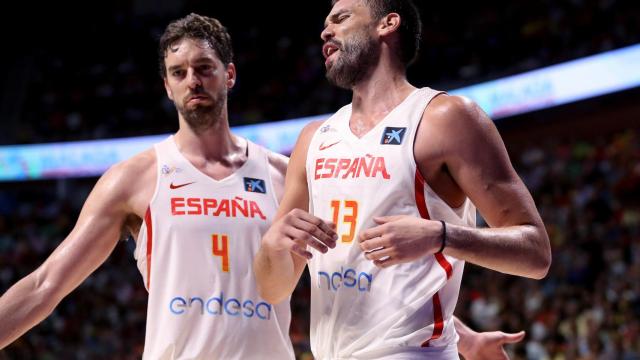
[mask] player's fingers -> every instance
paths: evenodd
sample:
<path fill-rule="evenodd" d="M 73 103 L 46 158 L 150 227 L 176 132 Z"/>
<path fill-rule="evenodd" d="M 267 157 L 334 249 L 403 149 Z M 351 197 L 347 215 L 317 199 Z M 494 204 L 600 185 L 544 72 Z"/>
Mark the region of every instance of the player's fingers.
<path fill-rule="evenodd" d="M 402 219 L 406 215 L 393 215 L 389 216 L 375 216 L 373 219 L 376 223 L 381 225 L 393 221 Z"/>
<path fill-rule="evenodd" d="M 337 234 L 335 230 L 335 225 L 331 223 L 326 222 L 318 217 L 315 216 L 305 211 L 298 209 L 294 209 L 291 213 L 293 217 L 297 220 L 302 220 L 315 226 L 322 232 L 329 236 L 330 238 L 337 239 Z M 296 223 L 298 221 L 292 221 Z"/>
<path fill-rule="evenodd" d="M 502 337 L 504 343 L 515 343 L 519 342 L 523 340 L 526 334 L 525 331 L 521 331 L 517 333 L 502 333 L 503 337 L 503 339 Z"/>
<path fill-rule="evenodd" d="M 312 254 L 308 251 L 307 251 L 305 246 L 302 246 L 292 240 L 290 250 L 292 253 L 298 256 L 307 260 L 311 259 L 312 258 Z"/>
<path fill-rule="evenodd" d="M 337 234 L 333 236 L 324 231 L 318 226 L 312 223 L 306 221 L 302 219 L 295 219 L 293 222 L 293 226 L 298 229 L 303 231 L 311 235 L 324 244 L 332 248 L 334 248 L 336 244 Z"/>
<path fill-rule="evenodd" d="M 369 252 L 365 252 L 365 257 L 366 259 L 375 261 L 376 260 L 382 260 L 390 257 L 395 254 L 395 250 L 387 248 L 379 248 L 377 249 Z"/>
<path fill-rule="evenodd" d="M 381 268 L 384 268 L 400 263 L 400 261 L 390 256 L 388 256 L 380 259 L 376 260 L 373 261 L 374 265 Z"/>
<path fill-rule="evenodd" d="M 384 233 L 384 225 L 380 225 L 365 230 L 360 232 L 359 239 L 360 242 L 368 241 L 368 240 L 381 237 Z"/>
<path fill-rule="evenodd" d="M 373 251 L 377 249 L 383 248 L 388 244 L 385 242 L 383 237 L 376 237 L 378 238 L 373 238 L 365 241 L 361 241 L 359 244 L 360 247 L 363 252 L 368 252 Z"/>
<path fill-rule="evenodd" d="M 323 243 L 319 241 L 315 238 L 309 233 L 305 231 L 295 228 L 291 228 L 289 232 L 289 236 L 290 236 L 294 239 L 303 241 L 307 245 L 312 247 L 320 252 L 325 253 L 328 251 L 328 247 Z"/>

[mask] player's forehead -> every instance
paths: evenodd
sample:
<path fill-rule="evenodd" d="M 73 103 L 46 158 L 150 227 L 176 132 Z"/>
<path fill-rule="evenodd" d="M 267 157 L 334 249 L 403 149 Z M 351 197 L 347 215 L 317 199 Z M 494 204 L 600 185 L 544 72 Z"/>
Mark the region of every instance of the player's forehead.
<path fill-rule="evenodd" d="M 333 19 L 339 17 L 342 13 L 351 12 L 355 12 L 366 11 L 366 5 L 364 0 L 339 0 L 334 3 L 330 12 L 327 16 L 325 20 L 325 26 Z"/>
<path fill-rule="evenodd" d="M 205 39 L 182 38 L 170 44 L 166 50 L 165 62 L 168 64 L 173 63 L 178 63 L 187 60 L 194 62 L 194 61 L 201 62 L 213 62 L 220 61 L 215 50 L 210 45 Z"/>

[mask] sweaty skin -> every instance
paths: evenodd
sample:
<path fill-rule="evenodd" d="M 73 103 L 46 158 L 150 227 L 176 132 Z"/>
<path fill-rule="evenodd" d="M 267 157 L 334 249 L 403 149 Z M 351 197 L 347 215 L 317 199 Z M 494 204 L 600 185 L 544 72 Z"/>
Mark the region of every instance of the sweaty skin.
<path fill-rule="evenodd" d="M 530 194 L 512 167 L 504 145 L 494 124 L 478 106 L 468 99 L 444 94 L 436 97 L 423 113 L 414 144 L 414 156 L 419 172 L 433 190 L 452 208 L 459 207 L 467 197 L 474 203 L 490 228 L 482 229 L 451 225 L 447 226 L 447 242 L 443 253 L 503 273 L 538 279 L 544 277 L 549 269 L 551 257 L 548 235 Z M 398 34 L 402 20 L 398 13 L 389 13 L 378 20 L 373 19 L 367 2 L 359 0 L 337 0 L 327 18 L 321 35 L 328 78 L 337 85 L 353 91 L 349 129 L 357 138 L 365 135 L 410 94 L 416 89 L 406 79 L 406 64 L 400 59 Z M 329 255 L 337 237 L 332 223 L 309 214 L 309 190 L 305 166 L 310 140 L 322 122 L 308 124 L 301 132 L 292 154 L 285 182 L 285 193 L 272 228 L 263 236 L 262 245 L 254 262 L 260 295 L 272 303 L 284 300 L 291 294 L 311 254 L 308 246 Z M 358 246 L 375 265 L 384 268 L 434 254 L 441 247 L 443 226 L 440 222 L 406 215 L 386 214 L 374 219 L 378 225 L 360 232 Z M 493 337 L 480 341 L 502 351 L 502 342 Z M 470 342 L 461 341 L 460 350 L 469 359 L 475 355 L 468 352 Z M 355 59 L 359 50 L 361 55 L 360 64 Z"/>
<path fill-rule="evenodd" d="M 0 349 L 5 347 L 48 316 L 62 299 L 72 291 L 107 259 L 119 240 L 123 229 L 135 236 L 138 232 L 144 215 L 152 197 L 156 180 L 156 155 L 152 148 L 142 153 L 111 167 L 99 180 L 85 202 L 75 226 L 71 232 L 41 266 L 11 287 L 0 299 Z M 224 116 L 213 120 L 208 128 L 196 133 L 179 113 L 179 131 L 174 135 L 179 150 L 199 170 L 215 179 L 222 179 L 235 172 L 246 160 L 246 141 L 231 134 L 226 116 L 226 97 L 224 103 Z M 168 69 L 172 69 L 176 74 L 169 74 L 165 83 L 169 97 L 175 100 L 185 99 L 194 88 L 215 89 L 234 86 L 235 68 L 232 64 L 225 68 L 212 49 L 197 40 L 186 39 L 176 44 L 177 51 L 168 53 L 166 61 Z M 277 154 L 270 154 L 269 169 L 278 199 L 282 196 L 287 158 Z M 213 95 L 203 95 L 198 102 L 207 103 Z"/>

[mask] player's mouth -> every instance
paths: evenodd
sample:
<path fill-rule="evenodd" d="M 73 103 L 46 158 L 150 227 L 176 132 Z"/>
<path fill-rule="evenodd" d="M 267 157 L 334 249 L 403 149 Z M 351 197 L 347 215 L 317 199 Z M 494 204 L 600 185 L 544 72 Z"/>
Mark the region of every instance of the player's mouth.
<path fill-rule="evenodd" d="M 336 55 L 340 50 L 341 52 L 339 44 L 335 41 L 330 40 L 324 44 L 322 49 L 323 55 L 325 58 L 325 66 L 326 66 L 338 55 Z"/>
<path fill-rule="evenodd" d="M 195 104 L 200 103 L 206 101 L 210 100 L 209 99 L 207 96 L 203 95 L 193 95 L 188 97 L 186 103 L 189 104 Z"/>

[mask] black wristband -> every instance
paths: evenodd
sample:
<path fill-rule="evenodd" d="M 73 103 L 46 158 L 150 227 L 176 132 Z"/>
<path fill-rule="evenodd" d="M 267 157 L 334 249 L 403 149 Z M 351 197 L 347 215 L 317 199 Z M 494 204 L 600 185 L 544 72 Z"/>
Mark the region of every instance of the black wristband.
<path fill-rule="evenodd" d="M 446 224 L 444 221 L 440 220 L 440 221 L 442 224 L 443 229 L 442 232 L 442 240 L 440 249 L 436 252 L 438 253 L 442 253 L 446 245 L 447 232 L 446 229 Z"/>

